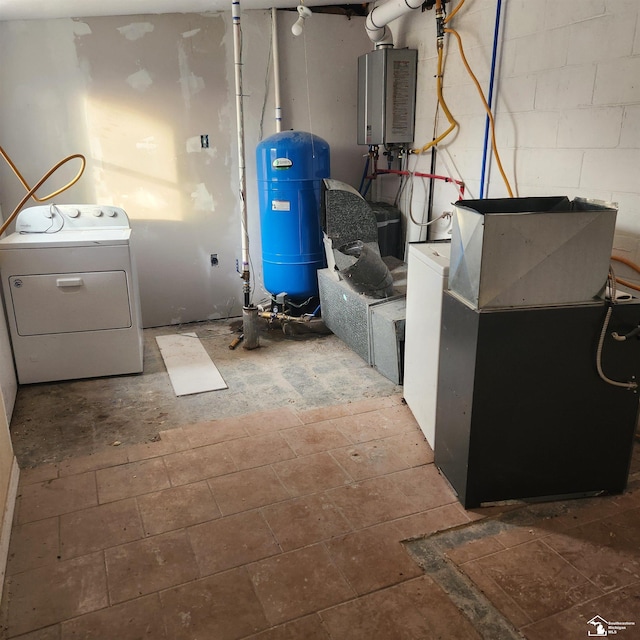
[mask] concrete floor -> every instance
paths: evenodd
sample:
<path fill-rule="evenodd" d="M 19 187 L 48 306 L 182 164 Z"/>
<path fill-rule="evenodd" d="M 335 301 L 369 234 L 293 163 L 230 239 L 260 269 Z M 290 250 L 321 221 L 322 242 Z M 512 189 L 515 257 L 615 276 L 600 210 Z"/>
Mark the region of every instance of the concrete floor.
<path fill-rule="evenodd" d="M 118 442 L 123 445 L 153 441 L 160 431 L 202 421 L 239 415 L 286 406 L 298 410 L 341 404 L 369 397 L 387 396 L 401 389 L 375 371 L 333 334 L 305 332 L 293 337 L 286 337 L 280 328 L 263 325 L 259 349 L 250 351 L 240 347 L 230 351 L 229 346 L 239 321 L 212 321 L 145 330 L 144 373 L 136 375 L 20 386 L 11 423 L 13 445 L 21 469 L 70 457 L 96 453 Z M 195 331 L 230 388 L 225 390 L 180 397 L 175 397 L 155 336 Z"/>

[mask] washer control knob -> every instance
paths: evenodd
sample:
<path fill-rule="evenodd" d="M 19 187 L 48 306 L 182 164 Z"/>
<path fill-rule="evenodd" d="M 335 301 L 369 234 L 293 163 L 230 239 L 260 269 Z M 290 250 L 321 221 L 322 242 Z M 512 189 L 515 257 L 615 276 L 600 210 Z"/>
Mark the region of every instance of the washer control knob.
<path fill-rule="evenodd" d="M 80 210 L 78 209 L 70 209 L 67 215 L 71 218 L 76 218 L 80 216 Z"/>
<path fill-rule="evenodd" d="M 107 216 L 112 217 L 116 217 L 117 215 L 117 211 L 114 209 L 108 209 L 107 212 Z"/>
<path fill-rule="evenodd" d="M 98 209 L 93 211 L 93 215 L 96 217 L 100 217 L 103 215 L 103 211 L 100 209 Z"/>

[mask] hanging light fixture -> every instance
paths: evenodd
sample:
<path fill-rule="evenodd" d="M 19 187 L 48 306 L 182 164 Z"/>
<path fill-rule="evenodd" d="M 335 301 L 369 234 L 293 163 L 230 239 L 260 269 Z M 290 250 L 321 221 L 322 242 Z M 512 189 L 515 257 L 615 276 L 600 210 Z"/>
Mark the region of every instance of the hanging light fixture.
<path fill-rule="evenodd" d="M 302 34 L 303 28 L 304 20 L 312 16 L 312 11 L 308 8 L 301 4 L 297 7 L 299 17 L 292 27 L 291 30 L 294 36 L 298 36 Z"/>

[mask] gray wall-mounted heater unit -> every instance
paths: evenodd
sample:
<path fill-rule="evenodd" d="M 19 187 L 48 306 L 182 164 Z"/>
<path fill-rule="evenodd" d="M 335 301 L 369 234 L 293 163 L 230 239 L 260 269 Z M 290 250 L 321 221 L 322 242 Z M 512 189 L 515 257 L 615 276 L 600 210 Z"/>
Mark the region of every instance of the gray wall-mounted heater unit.
<path fill-rule="evenodd" d="M 382 145 L 411 143 L 414 137 L 417 65 L 417 50 L 409 49 L 396 49 L 388 47 L 375 50 L 358 57 L 358 133 L 357 142 L 361 145 Z"/>

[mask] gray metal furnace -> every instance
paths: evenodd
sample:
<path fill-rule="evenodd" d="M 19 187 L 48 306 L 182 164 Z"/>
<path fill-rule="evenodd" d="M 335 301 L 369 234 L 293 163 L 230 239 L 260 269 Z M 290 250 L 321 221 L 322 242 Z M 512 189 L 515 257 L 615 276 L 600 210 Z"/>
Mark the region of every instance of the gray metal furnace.
<path fill-rule="evenodd" d="M 503 500 L 540 499 L 622 492 L 626 486 L 638 413 L 638 394 L 634 384 L 640 377 L 640 340 L 635 337 L 622 341 L 614 340 L 613 331 L 625 336 L 640 325 L 640 299 L 618 302 L 611 307 L 610 324 L 606 326 L 610 302 L 604 299 L 617 211 L 614 205 L 588 200 L 553 197 L 549 198 L 493 199 L 457 202 L 452 237 L 449 289 L 443 296 L 435 439 L 435 462 L 467 508 Z"/>

